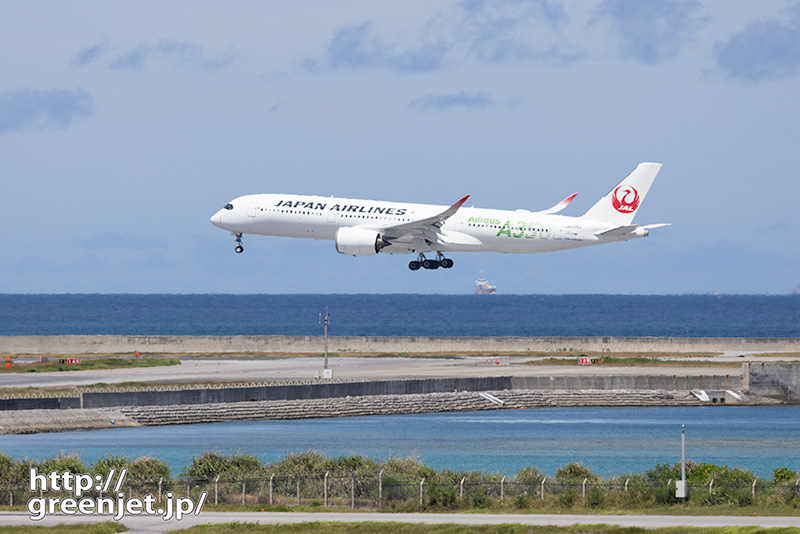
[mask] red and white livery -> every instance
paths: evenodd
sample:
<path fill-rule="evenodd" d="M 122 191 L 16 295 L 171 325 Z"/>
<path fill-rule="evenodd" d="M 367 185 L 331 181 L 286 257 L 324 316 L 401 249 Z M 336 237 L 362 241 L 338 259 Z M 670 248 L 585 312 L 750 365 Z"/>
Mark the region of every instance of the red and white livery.
<path fill-rule="evenodd" d="M 470 196 L 465 196 L 450 206 L 285 194 L 254 194 L 236 198 L 212 216 L 212 224 L 233 233 L 237 243 L 236 252 L 243 252 L 242 238 L 245 234 L 333 240 L 338 253 L 360 256 L 382 253 L 414 253 L 418 256 L 408 264 L 411 270 L 451 268 L 454 262 L 443 254 L 451 252 L 541 253 L 627 240 L 648 236 L 649 230 L 666 224 L 637 225 L 632 222 L 661 167 L 660 163 L 641 163 L 626 178 L 580 217 L 558 215 L 575 197 L 575 193 L 547 210 L 542 211 L 485 209 L 463 206 Z M 427 253 L 436 254 L 436 259 L 424 257 Z"/>

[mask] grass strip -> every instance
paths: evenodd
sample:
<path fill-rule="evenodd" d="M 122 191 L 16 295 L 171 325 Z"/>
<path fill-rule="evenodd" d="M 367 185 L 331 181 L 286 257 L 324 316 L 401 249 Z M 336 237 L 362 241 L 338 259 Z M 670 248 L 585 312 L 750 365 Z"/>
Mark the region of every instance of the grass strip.
<path fill-rule="evenodd" d="M 81 534 L 111 534 L 129 531 L 127 527 L 119 523 L 109 521 L 100 523 L 68 524 L 63 523 L 53 526 L 27 525 L 0 526 L 0 533 L 5 534 L 59 534 L 63 533 L 68 534 L 72 533 Z"/>
<path fill-rule="evenodd" d="M 233 522 L 229 523 L 199 525 L 185 529 L 169 531 L 169 534 L 238 534 L 242 533 L 277 534 L 644 534 L 688 534 L 692 533 L 711 534 L 800 534 L 800 528 L 723 527 L 698 528 L 694 527 L 677 527 L 650 529 L 635 527 L 622 527 L 602 524 L 594 525 L 574 525 L 565 527 L 551 526 L 538 526 L 515 524 L 487 525 L 431 524 L 411 524 L 395 522 L 363 522 L 353 523 L 319 522 L 292 524 L 258 524 Z"/>
<path fill-rule="evenodd" d="M 80 364 L 72 364 L 62 363 L 57 360 L 66 358 L 62 356 L 61 358 L 44 362 L 19 363 L 12 360 L 11 368 L 4 366 L 0 367 L 0 374 L 19 373 L 60 372 L 70 371 L 101 370 L 166 366 L 180 365 L 181 361 L 176 358 L 165 359 L 161 358 L 80 358 Z"/>

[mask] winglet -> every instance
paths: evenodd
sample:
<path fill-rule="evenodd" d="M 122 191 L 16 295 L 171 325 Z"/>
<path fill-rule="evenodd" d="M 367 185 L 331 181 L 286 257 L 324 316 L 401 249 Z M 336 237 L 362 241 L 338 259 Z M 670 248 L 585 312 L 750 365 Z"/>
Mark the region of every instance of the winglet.
<path fill-rule="evenodd" d="M 467 195 L 455 203 L 449 208 L 439 215 L 440 220 L 443 220 L 452 216 L 466 201 L 470 195 Z"/>
<path fill-rule="evenodd" d="M 547 214 L 552 214 L 557 213 L 563 210 L 577 195 L 577 193 L 574 193 L 557 204 L 546 210 L 541 211 L 538 213 Z"/>

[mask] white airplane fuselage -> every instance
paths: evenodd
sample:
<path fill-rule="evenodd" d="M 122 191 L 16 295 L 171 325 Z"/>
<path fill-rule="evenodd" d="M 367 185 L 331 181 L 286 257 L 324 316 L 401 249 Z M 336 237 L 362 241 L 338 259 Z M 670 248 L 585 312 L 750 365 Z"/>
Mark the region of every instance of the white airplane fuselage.
<path fill-rule="evenodd" d="M 380 231 L 381 227 L 406 223 L 434 216 L 446 210 L 448 206 L 285 194 L 255 194 L 239 197 L 230 202 L 232 209 L 221 209 L 211 219 L 212 224 L 235 233 L 300 238 L 334 240 L 339 227 L 358 227 Z M 537 213 L 525 210 L 502 210 L 461 207 L 456 214 L 442 223 L 441 232 L 448 239 L 436 244 L 427 244 L 423 238 L 385 247 L 380 252 L 401 253 L 436 251 L 481 251 L 511 253 L 538 253 L 631 239 L 648 235 L 646 231 L 604 237 L 597 234 L 614 228 L 618 225 L 585 220 L 575 217 Z"/>
<path fill-rule="evenodd" d="M 238 245 L 235 251 L 242 252 L 242 238 L 244 234 L 332 240 L 341 254 L 366 255 L 381 253 L 416 253 L 420 255 L 420 262 L 412 261 L 409 267 L 415 270 L 423 265 L 424 253 L 436 251 L 438 260 L 426 260 L 424 268 L 451 267 L 454 262 L 443 257 L 443 252 L 467 252 L 540 253 L 633 239 L 648 236 L 648 229 L 664 225 L 641 226 L 632 224 L 632 220 L 661 166 L 653 163 L 642 163 L 616 187 L 581 217 L 556 215 L 576 196 L 571 196 L 550 209 L 537 212 L 520 209 L 514 211 L 463 207 L 466 197 L 449 206 L 287 194 L 255 194 L 242 196 L 233 200 L 211 217 L 212 224 L 235 234 Z"/>

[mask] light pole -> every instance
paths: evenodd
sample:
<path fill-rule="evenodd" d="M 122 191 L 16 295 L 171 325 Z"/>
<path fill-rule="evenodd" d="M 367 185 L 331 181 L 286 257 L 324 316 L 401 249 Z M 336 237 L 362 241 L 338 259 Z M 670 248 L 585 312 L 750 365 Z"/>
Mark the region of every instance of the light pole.
<path fill-rule="evenodd" d="M 331 378 L 333 374 L 328 371 L 328 326 L 330 319 L 330 314 L 329 315 L 327 305 L 324 317 L 320 313 L 319 324 L 324 326 L 324 367 L 323 378 Z"/>
<path fill-rule="evenodd" d="M 685 425 L 682 425 L 681 444 L 681 480 L 676 481 L 676 498 L 679 498 L 685 501 L 687 494 L 687 488 L 685 468 Z"/>

